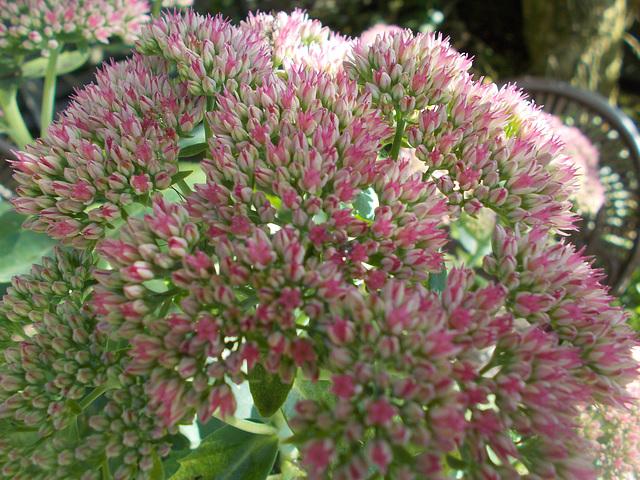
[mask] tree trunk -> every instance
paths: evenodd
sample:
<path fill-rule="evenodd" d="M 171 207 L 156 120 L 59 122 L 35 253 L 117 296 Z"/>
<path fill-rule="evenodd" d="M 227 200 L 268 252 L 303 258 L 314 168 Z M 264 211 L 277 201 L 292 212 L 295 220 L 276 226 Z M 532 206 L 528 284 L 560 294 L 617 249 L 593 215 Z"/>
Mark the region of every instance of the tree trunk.
<path fill-rule="evenodd" d="M 573 85 L 589 90 L 598 91 L 614 101 L 616 96 L 622 61 L 622 42 L 628 5 L 626 0 L 522 0 L 525 41 L 530 54 L 532 74 L 569 81 Z"/>

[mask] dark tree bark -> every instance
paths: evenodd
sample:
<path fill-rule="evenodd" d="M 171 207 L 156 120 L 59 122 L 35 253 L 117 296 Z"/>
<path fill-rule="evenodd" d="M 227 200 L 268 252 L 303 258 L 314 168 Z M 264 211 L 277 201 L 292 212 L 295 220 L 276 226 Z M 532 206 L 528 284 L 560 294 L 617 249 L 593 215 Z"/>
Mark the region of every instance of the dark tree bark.
<path fill-rule="evenodd" d="M 615 99 L 622 62 L 622 44 L 628 5 L 627 0 L 522 0 L 525 39 L 531 60 L 531 73 L 567 81 L 574 85 L 590 90 L 598 91 L 611 99 Z"/>

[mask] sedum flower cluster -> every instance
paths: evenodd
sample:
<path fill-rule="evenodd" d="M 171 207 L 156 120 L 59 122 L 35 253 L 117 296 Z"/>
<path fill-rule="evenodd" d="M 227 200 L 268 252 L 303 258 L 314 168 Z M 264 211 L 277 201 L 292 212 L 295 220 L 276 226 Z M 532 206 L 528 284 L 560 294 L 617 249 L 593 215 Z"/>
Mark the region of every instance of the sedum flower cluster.
<path fill-rule="evenodd" d="M 49 52 L 56 49 L 61 42 L 68 43 L 96 42 L 108 43 L 110 37 L 118 36 L 131 43 L 136 39 L 141 27 L 148 19 L 149 4 L 143 0 L 74 0 L 62 2 L 49 0 L 1 0 L 0 5 L 0 53 L 5 56 L 15 56 L 19 51 L 23 56 L 42 52 L 44 56 L 48 56 Z"/>
<path fill-rule="evenodd" d="M 144 27 L 131 60 L 105 66 L 43 137 L 18 154 L 15 178 L 20 184 L 14 208 L 28 217 L 24 226 L 59 239 L 65 247 L 14 281 L 1 305 L 0 418 L 0 479 L 115 478 L 119 480 L 156 478 L 179 424 L 231 417 L 238 407 L 234 386 L 264 373 L 282 387 L 301 379 L 328 386 L 328 395 L 302 398 L 286 421 L 293 434 L 285 441 L 299 449 L 299 478 L 349 480 L 381 478 L 399 480 L 456 478 L 549 480 L 594 478 L 588 439 L 576 433 L 581 406 L 596 403 L 618 407 L 630 401 L 625 386 L 637 376 L 637 364 L 629 354 L 635 339 L 588 261 L 559 236 L 570 230 L 575 219 L 569 198 L 575 188 L 574 172 L 543 114 L 512 86 L 501 88 L 475 80 L 467 72 L 471 62 L 438 35 L 393 30 L 370 41 L 336 36 L 302 13 L 252 16 L 239 26 L 190 12 L 184 16 L 168 13 Z M 474 216 L 492 210 L 498 218 L 482 268 L 471 268 L 448 253 L 451 226 L 463 216 Z M 199 152 L 206 181 L 188 188 L 181 158 Z M 3 433 L 18 428 L 24 435 Z"/>
<path fill-rule="evenodd" d="M 605 201 L 605 188 L 600 178 L 599 169 L 600 154 L 598 150 L 578 127 L 567 125 L 557 116 L 550 115 L 550 122 L 555 132 L 564 143 L 564 154 L 568 155 L 574 163 L 579 183 L 578 192 L 571 198 L 578 215 L 586 217 L 595 217 Z"/>

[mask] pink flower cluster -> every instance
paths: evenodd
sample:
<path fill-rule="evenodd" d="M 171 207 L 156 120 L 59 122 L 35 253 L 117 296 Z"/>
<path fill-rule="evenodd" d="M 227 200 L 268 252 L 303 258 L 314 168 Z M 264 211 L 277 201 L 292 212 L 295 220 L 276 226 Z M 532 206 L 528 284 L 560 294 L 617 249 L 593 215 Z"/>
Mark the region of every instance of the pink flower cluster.
<path fill-rule="evenodd" d="M 600 154 L 598 150 L 578 127 L 565 125 L 560 118 L 552 115 L 549 121 L 555 134 L 559 136 L 564 144 L 563 153 L 569 157 L 577 172 L 579 185 L 577 193 L 571 199 L 579 216 L 589 216 L 594 217 L 605 202 L 605 189 L 600 179 L 599 170 L 599 162 Z"/>
<path fill-rule="evenodd" d="M 148 12 L 150 8 L 146 0 L 71 0 L 63 2 L 52 0 L 0 0 L 0 50 L 13 56 L 20 51 L 29 54 L 42 52 L 46 57 L 49 51 L 56 49 L 61 41 L 74 43 L 93 42 L 108 43 L 111 37 L 122 37 L 125 41 L 132 42 L 136 39 L 142 25 L 149 20 Z"/>
<path fill-rule="evenodd" d="M 188 134 L 202 119 L 205 102 L 203 98 L 189 95 L 186 82 L 174 82 L 169 77 L 170 63 L 161 59 L 136 55 L 132 59 L 120 64 L 107 65 L 98 75 L 95 83 L 83 89 L 57 122 L 50 127 L 47 135 L 17 155 L 15 179 L 21 184 L 17 189 L 20 197 L 13 202 L 17 212 L 32 216 L 24 226 L 43 232 L 67 245 L 84 248 L 95 243 L 114 220 L 128 215 L 127 208 L 137 201 L 143 201 L 154 191 L 166 189 L 174 183 L 179 170 L 177 165 L 180 148 L 177 143 L 180 137 Z"/>
<path fill-rule="evenodd" d="M 272 65 L 269 47 L 261 36 L 255 31 L 234 26 L 220 16 L 214 18 L 201 16 L 190 10 L 183 16 L 177 13 L 165 14 L 159 19 L 154 21 L 149 28 L 144 29 L 136 46 L 137 51 L 147 56 L 152 55 L 167 58 L 177 70 L 179 76 L 188 86 L 189 92 L 195 95 L 208 95 L 213 102 L 216 94 L 224 89 L 234 91 L 241 85 L 253 85 L 261 82 L 263 77 L 272 70 Z"/>
<path fill-rule="evenodd" d="M 148 473 L 160 457 L 168 454 L 169 446 L 162 438 L 167 434 L 151 409 L 146 410 L 149 400 L 145 396 L 139 379 L 125 375 L 120 365 L 124 358 L 96 328 L 94 312 L 85 300 L 84 292 L 94 282 L 91 252 L 68 251 L 58 247 L 51 258 L 43 258 L 42 264 L 34 265 L 29 275 L 15 276 L 0 306 L 0 341 L 4 347 L 0 367 L 0 421 L 3 427 L 0 437 L 0 478 L 39 480 L 100 480 L 103 476 L 99 466 L 110 458 L 120 466 L 112 474 L 117 479 L 148 478 Z M 87 398 L 96 398 L 95 392 L 105 392 L 99 408 L 85 403 Z M 78 438 L 78 428 L 84 428 L 84 438 Z"/>
<path fill-rule="evenodd" d="M 288 421 L 308 479 L 446 479 L 460 471 L 476 479 L 594 479 L 586 440 L 576 434 L 580 406 L 599 402 L 619 407 L 630 400 L 624 386 L 637 376 L 637 364 L 629 353 L 635 341 L 622 310 L 615 307 L 588 261 L 555 234 L 572 228 L 571 196 L 576 179 L 543 115 L 515 90 L 474 81 L 466 71 L 471 63 L 437 35 L 396 31 L 342 45 L 348 50 L 344 66 L 298 59 L 309 38 L 321 45 L 335 37 L 298 11 L 291 16 L 257 14 L 237 28 L 218 18 L 166 14 L 143 30 L 138 47 L 145 56 L 105 68 L 40 142 L 19 155 L 16 177 L 21 184 L 14 206 L 30 217 L 25 224 L 88 251 L 101 261 L 88 297 L 96 334 L 125 347 L 116 378 L 143 391 L 143 411 L 156 422 L 151 438 L 193 419 L 233 415 L 237 404 L 231 384 L 245 382 L 257 365 L 286 385 L 303 376 L 315 382 L 328 376 L 329 398 L 304 398 Z M 497 214 L 497 224 L 481 274 L 448 254 L 450 226 L 463 212 L 474 217 L 487 209 Z M 178 177 L 178 142 L 202 122 L 207 145 L 201 164 L 207 179 L 175 203 L 153 192 L 167 188 Z M 130 204 L 152 205 L 140 219 L 127 215 Z M 105 231 L 119 214 L 127 223 L 107 238 Z M 402 147 L 425 165 L 416 171 Z M 131 471 L 145 471 L 137 456 Z"/>
<path fill-rule="evenodd" d="M 246 21 L 241 23 L 241 27 L 258 31 L 271 47 L 274 65 L 281 66 L 286 70 L 296 66 L 303 65 L 320 70 L 334 73 L 343 70 L 343 61 L 354 43 L 348 38 L 340 35 L 323 26 L 318 20 L 310 20 L 305 12 L 295 9 L 290 15 L 283 12 L 269 14 L 261 12 L 256 14 L 250 13 Z"/>

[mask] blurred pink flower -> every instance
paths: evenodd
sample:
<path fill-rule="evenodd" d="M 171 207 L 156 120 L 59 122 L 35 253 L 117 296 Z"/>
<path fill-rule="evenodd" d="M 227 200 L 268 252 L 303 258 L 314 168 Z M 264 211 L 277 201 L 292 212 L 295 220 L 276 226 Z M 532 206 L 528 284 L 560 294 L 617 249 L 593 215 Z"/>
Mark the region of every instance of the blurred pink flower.
<path fill-rule="evenodd" d="M 47 0 L 0 0 L 0 51 L 7 51 L 11 56 L 19 52 L 41 53 L 47 57 L 49 51 L 55 49 L 61 41 L 74 43 L 91 42 L 108 43 L 111 37 L 120 37 L 131 44 L 136 39 L 142 26 L 149 20 L 149 3 L 145 0 L 71 0 L 63 2 Z"/>
<path fill-rule="evenodd" d="M 565 125 L 558 117 L 550 115 L 550 123 L 554 134 L 558 135 L 564 144 L 563 153 L 568 156 L 568 160 L 576 171 L 578 179 L 578 190 L 571 198 L 579 215 L 594 217 L 602 206 L 605 200 L 605 189 L 600 179 L 599 170 L 599 162 L 600 154 L 597 149 L 578 127 Z"/>

